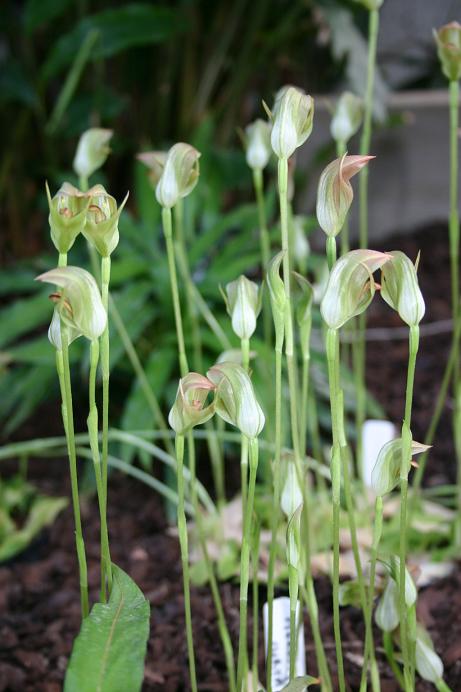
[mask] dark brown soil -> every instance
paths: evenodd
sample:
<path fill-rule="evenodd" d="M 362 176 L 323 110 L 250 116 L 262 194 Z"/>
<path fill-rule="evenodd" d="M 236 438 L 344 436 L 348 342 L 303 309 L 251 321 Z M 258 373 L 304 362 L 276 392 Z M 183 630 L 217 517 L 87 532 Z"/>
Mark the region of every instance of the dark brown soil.
<path fill-rule="evenodd" d="M 68 508 L 58 518 L 54 525 L 18 559 L 0 567 L 0 692 L 58 692 L 61 688 L 73 640 L 79 629 L 79 599 L 71 512 Z M 181 572 L 177 540 L 167 535 L 161 500 L 154 493 L 136 481 L 115 472 L 110 476 L 109 521 L 113 561 L 130 573 L 151 603 L 151 629 L 143 690 L 172 692 L 188 689 Z M 459 567 L 452 576 L 420 591 L 418 603 L 419 618 L 429 630 L 445 664 L 445 679 L 454 691 L 461 689 L 461 571 Z M 449 281 L 444 243 L 436 242 L 444 229 L 435 227 L 408 239 L 400 239 L 386 248 L 400 247 L 413 257 L 422 249 L 420 276 L 428 307 L 427 322 L 448 318 Z M 213 604 L 207 588 L 193 588 L 192 603 L 199 686 L 204 691 L 227 691 L 225 671 Z M 406 341 L 372 342 L 369 349 L 368 378 L 371 389 L 396 424 L 401 420 L 404 394 L 402 376 L 406 361 Z M 415 438 L 421 440 L 430 417 L 449 344 L 449 335 L 422 338 L 418 366 L 413 430 Z M 363 633 L 360 614 L 355 608 L 344 608 L 342 618 L 346 672 L 350 690 L 358 690 L 361 670 L 353 656 L 361 652 Z M 429 482 L 453 482 L 454 466 L 450 442 L 450 414 L 447 406 L 429 466 Z M 89 580 L 93 598 L 97 599 L 99 541 L 97 504 L 89 499 L 82 509 L 89 566 Z M 31 463 L 31 477 L 43 491 L 53 494 L 69 493 L 66 461 L 51 460 Z M 327 578 L 316 581 L 322 632 L 332 672 L 335 668 L 331 607 L 331 591 Z M 221 584 L 221 592 L 232 639 L 236 642 L 238 634 L 238 585 L 230 583 Z M 370 319 L 370 326 L 401 326 L 391 311 L 377 305 Z M 383 680 L 382 692 L 397 690 L 378 646 L 378 658 Z M 316 674 L 311 634 L 306 622 L 306 644 L 309 673 Z M 429 685 L 418 683 L 417 690 L 434 689 Z M 260 601 L 266 596 L 261 588 Z"/>

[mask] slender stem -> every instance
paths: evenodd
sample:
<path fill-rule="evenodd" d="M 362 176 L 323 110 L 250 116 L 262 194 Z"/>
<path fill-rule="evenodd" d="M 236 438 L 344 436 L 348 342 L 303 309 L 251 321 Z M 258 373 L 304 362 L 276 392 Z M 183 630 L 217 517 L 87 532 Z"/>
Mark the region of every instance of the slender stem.
<path fill-rule="evenodd" d="M 405 413 L 402 428 L 402 451 L 400 473 L 401 503 L 400 510 L 400 543 L 399 556 L 400 560 L 399 573 L 399 600 L 400 632 L 402 651 L 404 663 L 404 676 L 407 686 L 411 675 L 411 667 L 408 637 L 407 610 L 405 598 L 406 557 L 407 541 L 407 510 L 408 488 L 408 475 L 410 466 L 412 438 L 411 429 L 411 417 L 416 359 L 419 346 L 419 326 L 411 326 L 409 336 L 409 354 L 405 403 Z"/>
<path fill-rule="evenodd" d="M 109 324 L 109 290 L 111 266 L 111 261 L 110 256 L 101 258 L 101 292 L 102 302 L 107 314 L 107 322 L 106 327 L 101 337 L 100 349 L 101 355 L 102 393 L 102 463 L 101 474 L 104 509 L 104 524 L 107 520 L 107 504 L 108 460 L 109 449 L 108 444 L 109 414 L 109 392 L 110 370 L 110 347 Z M 110 595 L 112 587 L 112 573 L 107 532 L 107 525 L 104 535 L 102 523 L 101 526 L 101 553 L 106 557 L 104 573 L 107 578 L 107 587 Z M 103 541 L 107 542 L 107 545 L 103 545 Z"/>
<path fill-rule="evenodd" d="M 253 182 L 257 204 L 258 211 L 259 229 L 260 249 L 261 253 L 262 275 L 265 279 L 266 270 L 270 260 L 271 254 L 270 238 L 267 226 L 263 184 L 263 173 L 261 169 L 253 169 Z M 263 311 L 263 327 L 265 344 L 271 344 L 271 327 L 270 312 L 266 301 Z"/>
<path fill-rule="evenodd" d="M 194 359 L 193 357 L 194 368 L 199 372 L 203 371 L 202 354 L 202 346 L 199 321 L 192 288 L 193 282 L 187 260 L 187 255 L 184 238 L 183 225 L 183 200 L 180 198 L 174 208 L 175 225 L 174 242 L 175 253 L 178 264 L 179 271 L 182 276 L 185 288 L 188 315 L 191 323 L 191 330 Z"/>
<path fill-rule="evenodd" d="M 188 314 L 191 322 L 192 334 L 194 368 L 199 372 L 203 371 L 202 343 L 200 325 L 194 291 L 195 287 L 189 266 L 184 234 L 183 210 L 183 200 L 179 199 L 174 208 L 175 226 L 174 243 L 176 260 L 181 278 L 185 286 Z M 225 484 L 224 461 L 222 450 L 215 435 L 210 435 L 207 442 L 211 463 L 214 484 L 218 505 L 222 507 L 225 503 Z M 205 427 L 213 433 L 214 429 L 212 421 L 208 421 Z"/>
<path fill-rule="evenodd" d="M 358 317 L 358 337 L 353 347 L 355 377 L 356 403 L 357 465 L 361 469 L 362 457 L 362 433 L 366 412 L 365 364 L 366 356 L 365 331 L 366 327 L 366 313 L 364 312 Z M 379 18 L 379 12 L 376 8 L 369 11 L 367 78 L 365 101 L 364 120 L 360 145 L 360 153 L 364 155 L 368 154 L 371 140 L 374 86 Z M 365 166 L 360 173 L 359 180 L 359 243 L 361 248 L 366 248 L 368 244 L 368 168 Z"/>
<path fill-rule="evenodd" d="M 95 395 L 96 389 L 96 379 L 99 357 L 99 344 L 97 340 L 92 340 L 91 345 L 89 384 L 89 412 L 87 424 L 95 474 L 101 527 L 100 532 L 101 554 L 101 600 L 104 604 L 107 600 L 107 586 L 110 592 L 112 582 L 111 573 L 111 562 L 107 523 L 107 489 L 104 485 L 104 475 L 100 457 L 99 446 L 98 423 L 98 412 Z M 104 442 L 104 432 L 102 441 Z"/>
<path fill-rule="evenodd" d="M 394 675 L 398 683 L 402 690 L 406 689 L 405 688 L 405 682 L 398 664 L 395 659 L 393 645 L 392 636 L 391 632 L 385 631 L 383 633 L 383 643 L 386 657 Z"/>
<path fill-rule="evenodd" d="M 109 305 L 111 318 L 120 337 L 129 360 L 138 380 L 154 419 L 158 427 L 163 433 L 167 433 L 165 437 L 165 445 L 168 452 L 171 456 L 174 456 L 174 446 L 168 435 L 169 431 L 159 403 L 147 377 L 137 352 L 116 305 L 109 293 Z"/>
<path fill-rule="evenodd" d="M 330 400 L 333 442 L 331 460 L 332 495 L 333 509 L 333 606 L 334 633 L 338 673 L 338 679 L 340 692 L 345 692 L 344 666 L 343 662 L 339 607 L 339 546 L 340 512 L 341 461 L 341 448 L 338 393 L 336 383 L 336 367 L 337 335 L 336 330 L 328 329 L 327 336 L 327 356 L 330 387 Z"/>
<path fill-rule="evenodd" d="M 295 676 L 295 667 L 296 661 L 298 633 L 297 622 L 297 610 L 299 586 L 298 568 L 288 565 L 289 583 L 290 615 L 290 639 L 289 662 L 289 678 L 291 682 Z M 299 528 L 295 526 L 294 530 L 299 532 Z M 300 545 L 299 537 L 298 539 L 298 545 Z"/>
<path fill-rule="evenodd" d="M 330 678 L 318 622 L 318 608 L 313 585 L 311 566 L 311 541 L 310 534 L 311 530 L 309 493 L 304 477 L 302 467 L 302 460 L 299 443 L 297 382 L 291 298 L 290 279 L 290 254 L 288 212 L 288 164 L 287 159 L 279 159 L 278 166 L 278 179 L 282 248 L 285 252 L 283 258 L 283 280 L 287 306 L 285 318 L 285 352 L 287 365 L 290 403 L 290 411 L 291 433 L 297 475 L 303 496 L 303 506 L 304 532 L 306 589 L 308 596 L 307 604 L 315 643 L 317 664 L 324 683 L 328 685 Z"/>
<path fill-rule="evenodd" d="M 281 422 L 282 400 L 282 363 L 283 329 L 280 334 L 276 334 L 275 359 L 275 446 L 273 466 L 273 498 L 271 514 L 271 540 L 269 552 L 267 592 L 268 611 L 267 653 L 266 666 L 266 682 L 267 692 L 272 692 L 272 657 L 273 635 L 273 610 L 274 588 L 274 574 L 277 545 L 277 532 L 280 514 L 281 478 L 281 457 L 282 435 Z"/>
<path fill-rule="evenodd" d="M 371 553 L 368 601 L 367 622 L 368 629 L 372 632 L 372 617 L 374 601 L 377 557 L 382 533 L 383 519 L 383 502 L 382 497 L 378 496 L 375 501 L 375 506 L 373 530 L 373 537 Z M 370 654 L 369 647 L 366 647 L 365 658 L 360 688 L 361 692 L 366 692 L 367 687 L 367 661 Z"/>
<path fill-rule="evenodd" d="M 254 500 L 258 460 L 258 442 L 256 438 L 249 440 L 249 477 L 247 499 L 243 520 L 243 527 L 242 546 L 240 566 L 240 614 L 238 655 L 237 672 L 237 690 L 241 691 L 245 673 L 245 662 L 247 655 L 247 622 L 248 600 L 249 571 L 251 542 L 251 529 L 253 516 Z"/>
<path fill-rule="evenodd" d="M 252 652 L 252 676 L 253 690 L 258 690 L 258 664 L 259 620 L 259 582 L 258 577 L 259 557 L 260 527 L 257 522 L 253 530 L 252 551 L 253 581 L 253 586 L 252 590 L 253 598 L 253 609 Z"/>
<path fill-rule="evenodd" d="M 439 421 L 445 405 L 449 386 L 451 381 L 455 360 L 460 343 L 461 337 L 461 308 L 459 308 L 452 337 L 451 347 L 436 402 L 433 414 L 424 439 L 424 444 L 428 446 L 432 444 Z M 417 495 L 420 490 L 429 452 L 427 451 L 418 457 L 418 467 L 415 473 L 413 483 L 413 495 Z"/>
<path fill-rule="evenodd" d="M 68 450 L 70 471 L 72 501 L 75 527 L 76 546 L 79 569 L 81 603 L 82 617 L 86 617 L 89 612 L 88 585 L 86 556 L 82 529 L 79 500 L 78 478 L 74 426 L 71 384 L 68 348 L 68 337 L 65 325 L 61 321 L 61 337 L 62 349 L 56 352 L 57 367 L 63 399 L 62 410 Z"/>
<path fill-rule="evenodd" d="M 241 437 L 241 486 L 242 508 L 242 516 L 244 515 L 246 503 L 248 468 L 248 440 L 244 434 Z M 249 363 L 250 343 L 248 338 L 241 338 L 241 347 L 242 367 L 247 373 L 249 370 Z"/>
<path fill-rule="evenodd" d="M 180 547 L 183 577 L 184 606 L 185 614 L 186 632 L 189 666 L 189 673 L 192 692 L 197 692 L 197 685 L 193 639 L 190 594 L 189 560 L 188 555 L 188 539 L 185 509 L 184 482 L 183 476 L 184 454 L 184 435 L 176 435 L 175 441 L 176 447 L 177 472 L 178 505 L 177 512 L 178 530 Z"/>
<path fill-rule="evenodd" d="M 199 540 L 204 558 L 218 619 L 218 627 L 223 645 L 228 672 L 230 689 L 235 691 L 234 663 L 232 647 L 229 634 L 225 620 L 222 604 L 212 564 L 209 557 L 204 530 L 198 503 L 195 462 L 195 448 L 192 430 L 188 436 L 189 469 L 191 478 L 191 497 L 195 512 Z M 181 309 L 177 279 L 174 248 L 172 234 L 171 209 L 162 209 L 162 218 L 167 250 L 167 255 L 178 345 L 179 357 L 179 364 L 182 378 L 188 371 L 188 366 L 183 333 Z M 185 549 L 185 558 L 188 572 L 188 560 L 187 527 L 186 528 L 186 545 L 181 547 L 182 553 Z M 181 438 L 180 445 L 182 445 L 182 458 L 184 454 L 184 440 L 183 436 L 176 436 Z M 192 646 L 192 632 L 190 623 L 190 635 L 188 632 L 188 647 L 190 641 Z M 191 683 L 194 690 L 194 682 L 191 671 Z M 184 482 L 182 478 L 182 492 L 184 492 Z M 178 497 L 180 496 L 179 481 L 178 483 Z M 195 677 L 195 662 L 194 664 L 194 679 Z M 191 617 L 189 604 L 189 617 Z M 191 657 L 189 652 L 189 661 Z"/>
<path fill-rule="evenodd" d="M 181 377 L 184 377 L 188 371 L 188 365 L 184 337 L 178 285 L 175 258 L 172 231 L 172 217 L 170 208 L 162 208 L 162 216 L 163 230 L 166 244 L 168 265 L 172 298 L 178 345 L 179 361 Z"/>
<path fill-rule="evenodd" d="M 449 85 L 450 107 L 450 203 L 449 236 L 450 253 L 452 314 L 454 322 L 453 338 L 459 322 L 461 321 L 460 300 L 459 258 L 460 252 L 460 226 L 458 206 L 458 132 L 459 120 L 458 116 L 459 84 L 457 80 L 452 80 Z M 455 540 L 457 545 L 461 546 L 461 394 L 460 377 L 461 373 L 459 340 L 453 339 L 454 355 L 453 380 L 453 394 L 454 404 L 452 421 L 453 425 L 455 454 L 457 463 L 457 481 L 458 491 L 457 516 L 455 524 Z"/>
<path fill-rule="evenodd" d="M 223 647 L 226 664 L 229 680 L 229 688 L 230 692 L 236 692 L 235 667 L 234 655 L 230 636 L 226 621 L 218 584 L 214 571 L 213 563 L 210 558 L 207 545 L 205 529 L 203 523 L 202 515 L 198 500 L 195 455 L 195 448 L 193 432 L 192 429 L 188 434 L 187 439 L 189 459 L 190 482 L 192 507 L 193 507 L 198 539 L 202 553 L 216 611 L 219 631 Z"/>

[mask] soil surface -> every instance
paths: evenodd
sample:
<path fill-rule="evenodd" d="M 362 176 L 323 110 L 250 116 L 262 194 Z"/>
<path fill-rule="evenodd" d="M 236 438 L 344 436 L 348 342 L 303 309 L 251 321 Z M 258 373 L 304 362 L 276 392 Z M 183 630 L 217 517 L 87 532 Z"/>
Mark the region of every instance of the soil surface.
<path fill-rule="evenodd" d="M 72 644 L 80 625 L 77 567 L 74 550 L 71 507 L 63 511 L 53 525 L 20 557 L 0 567 L 0 692 L 57 692 L 61 689 Z M 153 492 L 135 480 L 114 472 L 110 477 L 108 513 L 113 561 L 127 571 L 142 589 L 151 606 L 151 635 L 149 641 L 143 690 L 147 692 L 188 690 L 181 571 L 178 542 L 168 534 L 161 501 Z M 444 660 L 446 681 L 454 691 L 461 689 L 461 571 L 458 565 L 451 576 L 419 591 L 418 616 L 430 632 L 437 650 Z M 444 226 L 427 229 L 409 238 L 399 238 L 385 249 L 401 248 L 414 259 L 421 249 L 420 278 L 428 309 L 425 322 L 449 319 L 449 276 L 446 246 L 446 230 Z M 213 604 L 208 588 L 192 588 L 192 605 L 199 690 L 222 692 L 228 689 Z M 370 388 L 395 423 L 401 421 L 404 395 L 402 375 L 406 366 L 407 345 L 405 340 L 370 342 L 367 373 Z M 413 434 L 416 439 L 422 440 L 429 421 L 449 347 L 450 336 L 446 334 L 422 337 L 416 380 Z M 361 670 L 360 663 L 363 635 L 360 612 L 354 607 L 343 608 L 341 618 L 347 679 L 350 690 L 358 690 Z M 450 407 L 448 402 L 429 462 L 427 483 L 453 483 L 455 471 L 451 442 Z M 89 581 L 93 600 L 97 599 L 99 574 L 99 522 L 96 502 L 88 499 L 82 508 L 89 567 Z M 56 495 L 69 493 L 67 465 L 66 460 L 53 460 L 30 463 L 30 477 L 42 491 Z M 333 676 L 335 667 L 330 585 L 327 578 L 316 580 L 322 633 Z M 237 642 L 239 596 L 237 583 L 221 583 L 222 598 L 232 639 Z M 377 300 L 369 321 L 370 327 L 402 327 L 394 313 Z M 382 691 L 389 692 L 398 689 L 385 662 L 383 651 L 378 646 L 377 655 L 382 677 Z M 308 673 L 317 673 L 311 635 L 306 621 L 306 646 Z M 419 682 L 417 690 L 431 690 L 433 686 Z M 49 434 L 55 430 L 43 430 L 43 425 L 34 434 Z M 261 635 L 260 640 L 260 673 L 263 667 Z M 260 604 L 266 593 L 261 588 Z"/>

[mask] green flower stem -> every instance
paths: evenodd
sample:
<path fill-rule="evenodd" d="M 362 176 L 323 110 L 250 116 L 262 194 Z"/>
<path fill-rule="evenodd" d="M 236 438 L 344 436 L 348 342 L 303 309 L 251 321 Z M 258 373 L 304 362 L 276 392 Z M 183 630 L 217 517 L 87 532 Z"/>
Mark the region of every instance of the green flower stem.
<path fill-rule="evenodd" d="M 188 261 L 184 235 L 183 208 L 183 200 L 179 199 L 174 208 L 175 226 L 175 238 L 174 243 L 176 259 L 180 275 L 185 286 L 188 312 L 191 322 L 194 368 L 199 372 L 203 372 L 203 361 L 202 344 L 197 305 L 194 295 L 195 286 L 191 274 Z M 224 461 L 222 450 L 215 435 L 210 435 L 207 442 L 211 463 L 214 484 L 218 505 L 222 507 L 225 503 L 225 484 Z M 213 423 L 209 421 L 204 425 L 210 432 L 214 431 Z"/>
<path fill-rule="evenodd" d="M 208 552 L 205 529 L 203 523 L 202 513 L 200 508 L 197 487 L 194 438 L 192 429 L 187 436 L 187 440 L 189 456 L 190 484 L 190 489 L 191 499 L 197 530 L 197 534 L 200 546 L 203 556 L 207 574 L 217 615 L 218 627 L 223 647 L 229 681 L 229 688 L 230 692 L 236 692 L 235 667 L 234 655 L 230 636 L 226 621 L 218 584 L 214 571 L 213 565 Z"/>
<path fill-rule="evenodd" d="M 383 644 L 387 660 L 396 679 L 402 690 L 405 690 L 405 682 L 401 672 L 400 668 L 395 659 L 394 650 L 393 644 L 392 633 L 384 630 L 383 635 Z"/>
<path fill-rule="evenodd" d="M 266 681 L 267 692 L 272 692 L 272 658 L 273 636 L 273 610 L 274 588 L 274 576 L 277 547 L 277 533 L 280 515 L 281 480 L 281 458 L 282 436 L 281 418 L 282 408 L 282 363 L 283 329 L 276 331 L 275 356 L 275 445 L 273 467 L 273 497 L 270 528 L 271 532 L 267 578 L 268 625 L 267 640 Z"/>
<path fill-rule="evenodd" d="M 248 439 L 245 435 L 241 435 L 241 459 L 240 463 L 241 467 L 241 485 L 242 507 L 242 517 L 245 510 L 246 502 L 248 471 Z M 241 348 L 242 366 L 247 373 L 249 370 L 249 358 L 250 348 L 249 339 L 243 338 L 241 341 Z"/>
<path fill-rule="evenodd" d="M 101 475 L 104 506 L 104 522 L 108 521 L 106 516 L 107 510 L 108 457 L 109 401 L 110 361 L 109 311 L 109 290 L 111 266 L 111 261 L 110 257 L 103 257 L 101 260 L 101 292 L 102 302 L 107 314 L 107 322 L 106 327 L 101 337 L 100 344 L 102 384 L 102 460 Z M 107 532 L 107 525 L 104 535 L 101 524 L 101 541 L 107 541 L 107 545 L 101 544 L 101 552 L 105 557 L 105 568 L 103 572 L 107 578 L 107 587 L 109 595 L 112 588 L 112 573 Z M 105 584 L 103 588 L 105 592 Z"/>
<path fill-rule="evenodd" d="M 170 285 L 172 296 L 178 346 L 179 361 L 181 377 L 184 377 L 188 371 L 188 365 L 184 337 L 180 303 L 173 241 L 172 230 L 172 218 L 171 209 L 167 208 L 162 208 L 162 218 L 163 230 L 166 244 L 168 265 L 170 280 Z"/>
<path fill-rule="evenodd" d="M 189 469 L 191 477 L 191 491 L 192 503 L 196 510 L 196 517 L 199 540 L 204 557 L 218 619 L 218 624 L 226 659 L 231 689 L 234 683 L 234 667 L 233 654 L 218 588 L 206 545 L 206 540 L 198 506 L 195 461 L 195 452 L 193 430 L 188 435 L 188 449 Z M 167 255 L 178 345 L 180 373 L 183 378 L 188 372 L 188 365 L 185 347 L 182 323 L 181 307 L 179 297 L 174 248 L 172 234 L 172 225 L 171 210 L 164 208 L 162 212 L 162 219 L 167 251 Z M 184 520 L 186 540 L 181 547 L 182 555 L 184 582 L 184 588 L 189 588 L 189 577 L 187 527 Z M 180 437 L 181 456 L 184 457 L 184 440 L 182 436 L 177 436 L 177 441 Z M 181 470 L 177 469 L 181 476 L 182 493 L 184 496 L 184 484 L 182 467 L 183 463 L 181 461 Z M 191 624 L 187 635 L 189 644 L 193 647 L 192 636 Z M 196 690 L 195 669 L 194 663 L 194 679 L 191 672 L 191 686 Z M 190 594 L 189 597 L 189 616 L 191 619 L 190 606 Z M 184 564 L 186 564 L 187 580 L 184 571 Z M 178 482 L 178 497 L 180 498 L 179 480 Z"/>
<path fill-rule="evenodd" d="M 189 564 L 188 541 L 187 525 L 186 521 L 183 470 L 184 460 L 184 435 L 176 435 L 175 441 L 176 447 L 178 503 L 177 516 L 183 578 L 184 606 L 185 614 L 186 632 L 189 666 L 189 675 L 192 692 L 197 692 L 197 685 L 195 661 L 192 626 L 191 605 L 190 600 L 190 587 Z"/>
<path fill-rule="evenodd" d="M 400 544 L 399 555 L 400 559 L 399 574 L 399 600 L 400 634 L 404 666 L 404 676 L 407 688 L 410 684 L 412 666 L 410 658 L 410 650 L 408 636 L 407 609 L 405 599 L 405 588 L 407 537 L 407 528 L 408 475 L 410 466 L 412 438 L 411 429 L 411 419 L 416 358 L 419 346 L 419 326 L 411 326 L 409 336 L 409 355 L 405 403 L 405 412 L 401 435 L 402 439 L 402 451 L 400 473 L 401 502 L 400 511 Z"/>
<path fill-rule="evenodd" d="M 365 374 L 366 345 L 365 341 L 366 314 L 365 312 L 358 317 L 357 324 L 357 340 L 353 346 L 353 357 L 355 380 L 356 402 L 357 463 L 359 469 L 361 468 L 362 458 L 362 432 L 366 414 L 366 397 Z M 376 8 L 369 11 L 367 78 L 364 112 L 364 119 L 360 145 L 360 155 L 368 155 L 370 146 L 372 127 L 373 101 L 378 33 L 379 25 L 379 12 Z M 369 172 L 366 165 L 359 174 L 359 244 L 361 248 L 366 248 L 368 244 L 368 180 Z"/>
<path fill-rule="evenodd" d="M 185 287 L 188 314 L 191 322 L 191 332 L 194 358 L 193 359 L 194 367 L 198 372 L 202 372 L 203 368 L 202 357 L 202 347 L 199 321 L 197 311 L 191 286 L 193 283 L 188 264 L 183 229 L 183 200 L 180 198 L 174 208 L 175 226 L 174 242 L 175 254 L 178 265 Z"/>
<path fill-rule="evenodd" d="M 451 276 L 451 290 L 452 312 L 454 322 L 453 341 L 454 350 L 453 387 L 453 397 L 454 401 L 453 418 L 454 443 L 457 466 L 457 485 L 458 489 L 457 516 L 455 527 L 455 540 L 458 548 L 461 544 L 461 387 L 460 378 L 461 372 L 459 339 L 455 339 L 456 330 L 461 319 L 460 304 L 460 283 L 459 272 L 460 250 L 460 226 L 458 206 L 458 134 L 459 120 L 458 113 L 459 91 L 459 82 L 453 79 L 449 84 L 450 116 L 450 207 L 449 230 Z"/>
<path fill-rule="evenodd" d="M 253 169 L 253 182 L 257 204 L 258 212 L 259 229 L 260 249 L 261 253 L 262 273 L 263 278 L 265 278 L 266 270 L 271 258 L 271 249 L 270 238 L 267 225 L 263 184 L 263 171 L 260 169 Z M 263 308 L 263 329 L 265 344 L 271 344 L 271 320 L 269 307 L 267 301 Z"/>
<path fill-rule="evenodd" d="M 295 676 L 295 667 L 296 661 L 298 633 L 297 610 L 299 587 L 299 580 L 298 569 L 291 565 L 288 566 L 289 584 L 290 614 L 290 646 L 289 669 L 289 678 L 291 682 Z M 297 527 L 293 529 L 299 533 L 299 529 Z M 299 538 L 298 539 L 298 545 L 300 545 Z"/>
<path fill-rule="evenodd" d="M 453 331 L 451 347 L 436 402 L 434 410 L 424 441 L 424 445 L 431 445 L 433 441 L 438 424 L 445 405 L 449 386 L 451 381 L 454 366 L 461 339 L 461 308 L 458 308 L 458 314 Z M 414 475 L 413 482 L 413 496 L 417 496 L 420 492 L 422 482 L 429 452 L 427 451 L 418 457 L 418 467 Z M 414 503 L 411 504 L 413 509 Z"/>
<path fill-rule="evenodd" d="M 116 329 L 119 335 L 128 358 L 135 373 L 157 426 L 164 435 L 165 446 L 170 456 L 174 457 L 174 446 L 171 439 L 168 436 L 169 432 L 167 424 L 157 399 L 155 393 L 150 384 L 140 360 L 135 347 L 116 305 L 109 293 L 109 305 L 111 318 Z"/>
<path fill-rule="evenodd" d="M 252 551 L 253 582 L 252 586 L 253 604 L 252 656 L 252 678 L 253 690 L 258 690 L 258 665 L 259 621 L 259 581 L 258 577 L 259 557 L 260 531 L 260 527 L 257 522 L 253 530 Z"/>
<path fill-rule="evenodd" d="M 311 568 L 311 543 L 310 534 L 311 528 L 309 495 L 302 468 L 302 460 L 299 443 L 297 392 L 297 383 L 295 361 L 292 308 L 291 304 L 289 242 L 288 209 L 288 164 L 287 159 L 279 159 L 278 166 L 278 178 L 282 247 L 285 252 L 283 259 L 283 279 L 287 306 L 285 318 L 285 353 L 287 363 L 290 405 L 291 434 L 297 475 L 303 496 L 303 506 L 304 530 L 303 543 L 305 547 L 305 566 L 306 588 L 308 599 L 307 604 L 315 643 L 317 664 L 322 678 L 325 682 L 330 679 L 318 621 L 318 609 L 313 582 Z"/>
<path fill-rule="evenodd" d="M 328 267 L 330 271 L 335 263 L 337 258 L 337 254 L 336 237 L 328 236 L 326 244 L 326 251 Z"/>
<path fill-rule="evenodd" d="M 62 349 L 56 351 L 56 362 L 62 397 L 62 410 L 68 450 L 70 472 L 72 501 L 74 518 L 77 555 L 79 570 L 81 604 L 82 618 L 86 617 L 89 612 L 88 585 L 86 555 L 82 529 L 79 500 L 77 460 L 76 455 L 72 397 L 67 332 L 65 326 L 61 321 L 61 335 Z"/>
<path fill-rule="evenodd" d="M 335 643 L 339 686 L 340 692 L 345 692 L 345 683 L 341 636 L 339 606 L 339 542 L 340 520 L 341 450 L 341 428 L 339 416 L 339 398 L 336 383 L 336 355 L 338 338 L 336 330 L 328 329 L 327 334 L 327 356 L 330 387 L 330 400 L 333 442 L 331 460 L 332 497 L 333 507 L 333 614 Z"/>
<path fill-rule="evenodd" d="M 87 424 L 95 474 L 100 516 L 101 568 L 101 600 L 104 604 L 107 600 L 107 588 L 110 594 L 112 582 L 112 575 L 107 522 L 107 489 L 104 485 L 104 472 L 101 463 L 99 448 L 98 419 L 98 411 L 95 398 L 97 369 L 99 360 L 99 340 L 92 340 L 91 345 L 89 384 L 89 412 Z M 107 440 L 107 434 L 103 432 L 102 441 Z M 108 459 L 107 454 L 106 463 Z"/>
<path fill-rule="evenodd" d="M 332 470 L 334 527 L 334 558 L 333 595 L 336 612 L 336 619 L 339 620 L 339 598 L 336 592 L 339 588 L 339 574 L 337 570 L 339 566 L 339 504 L 340 478 L 333 479 L 334 474 L 343 472 L 344 490 L 352 547 L 358 580 L 361 605 L 366 625 L 365 640 L 365 652 L 369 652 L 372 670 L 376 667 L 371 625 L 368 609 L 367 598 L 358 544 L 349 468 L 351 461 L 351 457 L 347 444 L 344 425 L 344 397 L 340 383 L 339 330 L 327 329 L 327 352 L 333 439 Z M 340 632 L 338 628 L 335 638 L 337 642 L 337 651 L 340 647 Z M 377 679 L 375 674 L 372 679 Z"/>
<path fill-rule="evenodd" d="M 237 672 L 237 690 L 241 690 L 246 673 L 247 643 L 247 629 L 248 595 L 249 574 L 251 543 L 251 530 L 253 518 L 254 500 L 258 462 L 258 441 L 256 437 L 255 439 L 248 440 L 249 452 L 249 477 L 247 497 L 243 519 L 243 528 L 242 545 L 240 567 L 240 615 Z"/>
<path fill-rule="evenodd" d="M 374 602 L 375 589 L 376 567 L 378 551 L 382 533 L 383 521 L 383 501 L 381 496 L 378 496 L 375 501 L 372 548 L 371 552 L 368 603 L 367 619 L 368 617 L 367 628 L 372 632 L 372 617 Z M 361 692 L 366 692 L 367 686 L 367 663 L 370 655 L 369 646 L 369 641 L 366 648 L 364 663 L 360 689 Z M 377 685 L 379 690 L 379 673 L 377 681 L 371 684 Z M 377 672 L 377 670 L 372 668 L 372 676 Z"/>
<path fill-rule="evenodd" d="M 71 491 L 74 519 L 77 558 L 79 571 L 81 606 L 82 617 L 86 617 L 89 612 L 88 585 L 86 555 L 82 529 L 80 510 L 76 453 L 70 371 L 68 352 L 67 332 L 63 323 L 61 323 L 61 332 L 62 350 L 56 350 L 56 365 L 60 388 L 62 404 L 62 415 L 68 453 L 71 484 Z M 59 267 L 67 266 L 67 253 L 59 253 L 58 263 Z"/>

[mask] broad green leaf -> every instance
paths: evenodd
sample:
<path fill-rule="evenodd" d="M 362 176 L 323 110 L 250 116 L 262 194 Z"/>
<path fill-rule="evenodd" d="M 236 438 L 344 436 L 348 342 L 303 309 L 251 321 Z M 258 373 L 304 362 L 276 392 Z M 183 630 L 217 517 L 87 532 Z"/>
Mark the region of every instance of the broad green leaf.
<path fill-rule="evenodd" d="M 54 0 L 28 0 L 25 6 L 23 15 L 26 32 L 30 33 L 42 25 L 56 18 L 65 12 L 68 6 L 72 4 L 72 0 L 59 0 L 59 3 Z"/>
<path fill-rule="evenodd" d="M 43 324 L 48 325 L 51 320 L 53 310 L 51 302 L 47 298 L 47 293 L 40 292 L 32 297 L 24 299 L 20 299 L 0 310 L 0 322 L 2 326 L 0 334 L 0 348 L 11 342 L 18 337 L 23 335 Z"/>
<path fill-rule="evenodd" d="M 185 27 L 176 11 L 167 7 L 156 7 L 146 4 L 139 4 L 131 3 L 120 8 L 104 10 L 81 20 L 73 30 L 61 37 L 53 47 L 43 68 L 42 73 L 43 78 L 47 81 L 71 63 L 78 49 L 90 31 L 95 30 L 99 31 L 99 38 L 92 54 L 96 58 L 107 58 L 115 55 L 131 47 L 158 43 L 170 38 L 181 31 Z"/>
<path fill-rule="evenodd" d="M 108 604 L 98 603 L 94 605 L 89 616 L 84 620 L 79 634 L 75 640 L 65 679 L 64 692 L 136 692 L 141 689 L 144 670 L 144 662 L 149 631 L 150 608 L 148 602 L 135 582 L 121 569 L 113 565 L 113 586 Z"/>
<path fill-rule="evenodd" d="M 22 528 L 11 532 L 6 537 L 0 544 L 0 562 L 10 559 L 15 555 L 23 551 L 40 532 L 46 526 L 52 523 L 59 512 L 67 505 L 68 501 L 66 498 L 61 498 L 37 496 L 31 506 L 26 522 Z"/>
<path fill-rule="evenodd" d="M 291 682 L 282 689 L 282 692 L 302 692 L 308 687 L 312 685 L 318 685 L 319 681 L 318 679 L 308 675 L 300 677 L 294 678 Z"/>

